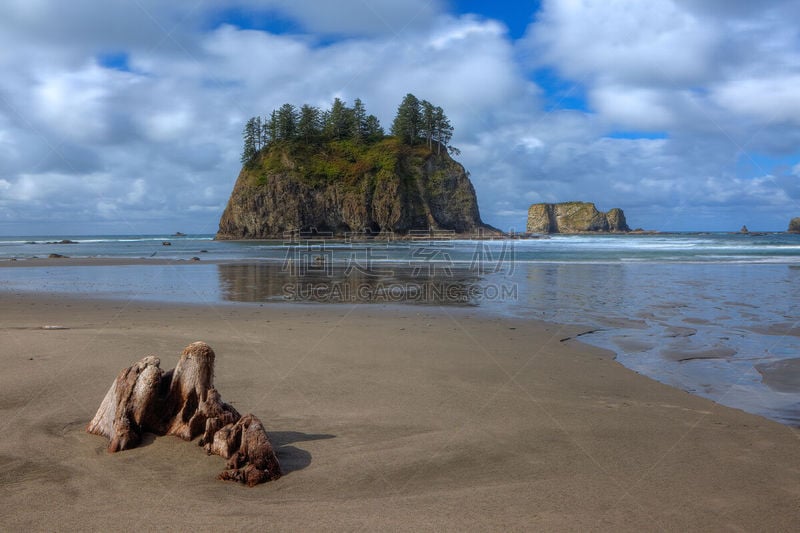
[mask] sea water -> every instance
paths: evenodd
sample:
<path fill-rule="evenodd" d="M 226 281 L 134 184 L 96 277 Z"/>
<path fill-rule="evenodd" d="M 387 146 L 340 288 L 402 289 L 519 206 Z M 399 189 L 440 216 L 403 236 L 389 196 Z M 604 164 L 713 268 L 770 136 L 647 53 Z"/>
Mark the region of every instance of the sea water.
<path fill-rule="evenodd" d="M 15 258 L 15 268 L 0 268 L 0 291 L 28 291 L 205 304 L 285 302 L 313 302 L 344 305 L 379 304 L 415 304 L 437 306 L 443 313 L 460 306 L 481 313 L 544 320 L 586 328 L 580 340 L 614 351 L 622 364 L 649 377 L 731 406 L 800 427 L 800 235 L 696 234 L 564 236 L 525 240 L 455 240 L 444 234 L 407 240 L 381 239 L 344 241 L 289 238 L 277 241 L 214 241 L 210 235 L 169 236 L 21 237 L 0 239 L 0 261 Z M 167 262 L 118 266 L 24 266 L 27 259 L 52 253 L 80 257 L 128 258 L 161 258 Z M 46 244 L 70 238 L 78 244 Z"/>

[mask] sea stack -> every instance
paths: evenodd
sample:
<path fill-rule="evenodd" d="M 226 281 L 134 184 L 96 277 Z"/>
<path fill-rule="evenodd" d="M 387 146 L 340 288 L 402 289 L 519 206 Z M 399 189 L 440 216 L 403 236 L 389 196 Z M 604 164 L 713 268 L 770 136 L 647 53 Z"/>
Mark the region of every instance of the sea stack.
<path fill-rule="evenodd" d="M 264 150 L 249 164 L 242 168 L 219 224 L 217 239 L 258 239 L 283 238 L 290 232 L 313 233 L 335 236 L 369 233 L 391 232 L 400 235 L 419 230 L 444 230 L 469 235 L 484 231 L 497 232 L 481 221 L 474 188 L 463 166 L 449 156 L 447 150 L 429 149 L 425 146 L 408 147 L 390 138 L 366 147 L 354 156 L 335 143 L 309 148 L 280 144 Z M 331 176 L 323 175 L 319 169 L 329 169 Z M 332 160 L 340 167 L 330 169 Z"/>
<path fill-rule="evenodd" d="M 800 233 L 800 217 L 796 217 L 792 219 L 791 218 L 787 231 L 789 233 Z"/>
<path fill-rule="evenodd" d="M 630 231 L 623 211 L 618 208 L 613 208 L 606 213 L 598 211 L 593 203 L 587 202 L 566 202 L 554 204 L 544 203 L 531 205 L 528 211 L 527 226 L 527 233 L 560 233 L 569 234 L 591 232 L 606 232 L 621 233 Z"/>

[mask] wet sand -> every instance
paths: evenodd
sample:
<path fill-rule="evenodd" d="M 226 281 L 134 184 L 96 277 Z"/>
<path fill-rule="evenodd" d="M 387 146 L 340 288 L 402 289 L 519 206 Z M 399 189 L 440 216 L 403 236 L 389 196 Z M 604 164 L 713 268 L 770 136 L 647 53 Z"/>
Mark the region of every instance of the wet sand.
<path fill-rule="evenodd" d="M 184 306 L 4 294 L 0 303 L 0 530 L 274 529 L 393 530 L 791 530 L 800 520 L 800 436 L 797 430 L 667 387 L 621 367 L 608 353 L 573 340 L 582 330 L 530 321 L 480 317 L 470 310 L 414 307 L 286 305 L 266 306 Z M 117 372 L 145 355 L 159 354 L 164 368 L 173 367 L 183 346 L 195 340 L 206 340 L 217 352 L 216 384 L 224 399 L 264 420 L 287 475 L 279 480 L 252 489 L 214 479 L 225 461 L 175 437 L 148 438 L 143 447 L 109 456 L 104 439 L 83 432 Z"/>
<path fill-rule="evenodd" d="M 762 379 L 766 385 L 780 392 L 796 392 L 800 386 L 800 358 L 793 358 L 769 363 L 756 365 L 757 371 L 762 375 Z"/>

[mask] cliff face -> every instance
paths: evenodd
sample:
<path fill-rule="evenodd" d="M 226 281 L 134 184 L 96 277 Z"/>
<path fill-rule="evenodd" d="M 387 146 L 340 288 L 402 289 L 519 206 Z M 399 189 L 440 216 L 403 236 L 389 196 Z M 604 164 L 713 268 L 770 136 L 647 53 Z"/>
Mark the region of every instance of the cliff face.
<path fill-rule="evenodd" d="M 583 202 L 568 202 L 556 204 L 532 204 L 528 210 L 527 233 L 571 233 L 594 232 L 627 232 L 631 230 L 627 225 L 624 213 L 621 209 L 615 208 L 605 213 L 598 211 L 593 203 Z"/>
<path fill-rule="evenodd" d="M 800 217 L 798 217 L 791 219 L 791 220 L 788 227 L 787 232 L 792 233 L 800 233 Z"/>
<path fill-rule="evenodd" d="M 438 229 L 469 233 L 485 227 L 480 218 L 474 189 L 463 167 L 443 152 L 439 155 L 424 146 L 409 147 L 389 138 L 372 145 L 360 146 L 344 141 L 328 143 L 322 146 L 280 145 L 271 147 L 242 169 L 220 222 L 217 239 L 242 239 L 281 238 L 289 231 L 318 231 L 342 235 L 348 232 L 370 232 L 389 231 L 404 235 L 410 230 Z"/>

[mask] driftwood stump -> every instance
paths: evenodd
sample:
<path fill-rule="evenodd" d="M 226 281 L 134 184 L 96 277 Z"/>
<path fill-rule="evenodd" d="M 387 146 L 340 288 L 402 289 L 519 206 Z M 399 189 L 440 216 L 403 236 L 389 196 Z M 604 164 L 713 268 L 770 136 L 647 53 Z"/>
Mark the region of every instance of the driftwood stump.
<path fill-rule="evenodd" d="M 154 356 L 148 356 L 121 372 L 112 384 L 94 417 L 87 427 L 89 433 L 109 438 L 108 451 L 112 453 L 137 446 L 146 432 L 162 435 L 174 435 L 186 440 L 191 440 L 202 434 L 199 444 L 210 454 L 214 453 L 228 459 L 226 470 L 219 475 L 219 479 L 240 481 L 250 486 L 276 479 L 281 475 L 280 467 L 269 439 L 260 420 L 252 414 L 241 416 L 234 407 L 224 402 L 213 385 L 215 354 L 211 347 L 202 342 L 195 342 L 185 348 L 175 369 L 165 372 L 160 367 L 160 360 Z"/>

